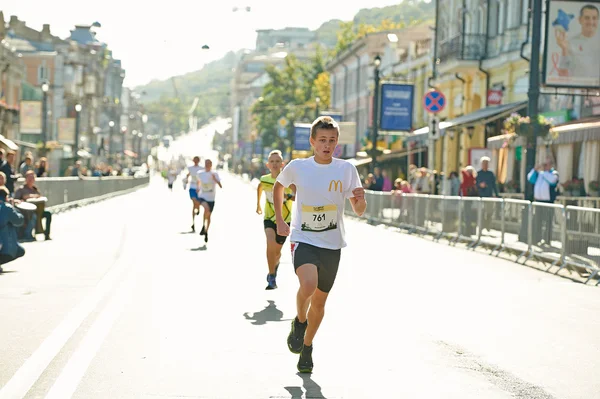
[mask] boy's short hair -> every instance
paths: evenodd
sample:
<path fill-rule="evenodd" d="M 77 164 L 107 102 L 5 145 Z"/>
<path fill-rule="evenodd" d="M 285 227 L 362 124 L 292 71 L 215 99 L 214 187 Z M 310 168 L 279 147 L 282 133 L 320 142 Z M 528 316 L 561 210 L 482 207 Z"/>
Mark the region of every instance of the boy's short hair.
<path fill-rule="evenodd" d="M 311 138 L 315 140 L 317 132 L 320 129 L 336 129 L 339 138 L 339 125 L 334 119 L 329 116 L 321 116 L 312 123 L 311 128 Z"/>
<path fill-rule="evenodd" d="M 281 151 L 279 150 L 272 150 L 268 155 L 267 159 L 271 157 L 273 155 L 277 155 L 281 157 L 283 160 L 283 156 Z"/>

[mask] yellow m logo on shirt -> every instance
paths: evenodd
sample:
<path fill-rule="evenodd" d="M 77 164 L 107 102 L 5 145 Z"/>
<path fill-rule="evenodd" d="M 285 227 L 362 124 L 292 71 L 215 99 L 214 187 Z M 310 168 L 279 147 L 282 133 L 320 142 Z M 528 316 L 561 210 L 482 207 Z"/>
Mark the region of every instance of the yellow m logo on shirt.
<path fill-rule="evenodd" d="M 331 192 L 333 186 L 334 190 L 332 191 L 338 191 L 338 184 L 339 186 L 339 190 L 341 194 L 343 191 L 342 182 L 339 180 L 331 180 L 329 184 L 329 188 L 328 191 Z"/>

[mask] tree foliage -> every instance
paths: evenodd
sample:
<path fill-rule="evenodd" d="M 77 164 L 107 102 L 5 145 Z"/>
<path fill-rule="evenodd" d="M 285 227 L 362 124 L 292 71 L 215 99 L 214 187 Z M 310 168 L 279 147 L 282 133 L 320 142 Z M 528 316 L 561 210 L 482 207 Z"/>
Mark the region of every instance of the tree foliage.
<path fill-rule="evenodd" d="M 263 146 L 285 150 L 287 145 L 291 145 L 294 131 L 293 124 L 297 122 L 311 123 L 315 118 L 317 105 L 316 98 L 320 99 L 319 108 L 324 109 L 329 107 L 330 95 L 329 76 L 325 69 L 326 60 L 322 50 L 318 49 L 310 63 L 302 63 L 292 54 L 288 55 L 283 66 L 279 68 L 272 66 L 267 67 L 266 72 L 270 80 L 264 87 L 260 99 L 251 108 L 256 136 L 261 137 Z M 283 117 L 288 120 L 287 137 L 279 137 L 278 120 Z"/>

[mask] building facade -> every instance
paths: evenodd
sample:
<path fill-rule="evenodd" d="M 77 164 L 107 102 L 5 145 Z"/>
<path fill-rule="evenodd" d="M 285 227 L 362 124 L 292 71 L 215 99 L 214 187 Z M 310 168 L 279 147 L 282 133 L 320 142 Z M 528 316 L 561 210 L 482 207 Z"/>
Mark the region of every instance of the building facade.
<path fill-rule="evenodd" d="M 419 93 L 425 82 L 430 61 L 428 55 L 431 45 L 431 32 L 427 25 L 418 25 L 406 29 L 371 33 L 357 40 L 347 49 L 336 56 L 327 66 L 331 81 L 331 108 L 342 114 L 342 120 L 356 123 L 356 136 L 355 145 L 346 147 L 346 157 L 353 157 L 372 145 L 370 133 L 373 124 L 374 62 L 376 56 L 381 57 L 380 72 L 381 81 L 407 82 L 415 85 L 414 107 L 416 111 L 413 115 L 413 126 L 418 127 L 424 125 L 419 98 Z M 381 136 L 377 146 L 385 152 L 403 150 L 402 141 L 396 136 Z M 368 158 L 356 163 L 367 164 L 372 160 Z M 391 154 L 384 154 L 383 158 L 393 159 Z"/>

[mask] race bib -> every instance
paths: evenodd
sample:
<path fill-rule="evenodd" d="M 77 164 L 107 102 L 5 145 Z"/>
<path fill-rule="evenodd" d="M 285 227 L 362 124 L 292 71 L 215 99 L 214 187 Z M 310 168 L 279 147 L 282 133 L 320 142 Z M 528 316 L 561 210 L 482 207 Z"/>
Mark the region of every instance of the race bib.
<path fill-rule="evenodd" d="M 209 192 L 213 191 L 214 187 L 214 184 L 210 183 L 202 183 L 201 187 L 203 192 Z"/>
<path fill-rule="evenodd" d="M 338 225 L 338 217 L 337 206 L 333 204 L 322 206 L 312 206 L 302 205 L 302 221 L 301 230 L 304 231 L 320 232 L 337 229 Z"/>

